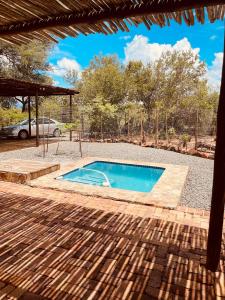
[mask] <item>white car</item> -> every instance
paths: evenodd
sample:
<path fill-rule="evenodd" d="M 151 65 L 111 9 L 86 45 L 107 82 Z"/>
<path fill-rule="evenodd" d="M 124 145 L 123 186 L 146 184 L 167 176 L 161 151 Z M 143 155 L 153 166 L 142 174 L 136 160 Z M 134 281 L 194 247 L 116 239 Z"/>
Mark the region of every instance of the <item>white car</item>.
<path fill-rule="evenodd" d="M 18 124 L 4 127 L 0 130 L 0 137 L 18 137 L 21 139 L 27 139 L 29 136 L 29 120 L 27 119 Z M 51 119 L 43 117 L 38 119 L 39 121 L 39 135 L 51 135 L 55 137 L 59 137 L 61 132 L 60 128 L 63 124 L 53 119 Z M 36 136 L 36 119 L 31 119 L 31 135 L 32 137 Z"/>

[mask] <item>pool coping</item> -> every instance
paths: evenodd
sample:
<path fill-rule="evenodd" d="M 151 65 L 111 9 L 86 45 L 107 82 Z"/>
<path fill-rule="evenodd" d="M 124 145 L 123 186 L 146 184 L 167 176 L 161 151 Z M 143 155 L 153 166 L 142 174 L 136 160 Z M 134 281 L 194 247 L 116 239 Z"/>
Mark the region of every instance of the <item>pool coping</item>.
<path fill-rule="evenodd" d="M 177 207 L 181 196 L 188 172 L 189 168 L 188 166 L 167 164 L 161 163 L 138 161 L 131 160 L 111 159 L 99 157 L 87 157 L 81 159 L 78 161 L 61 165 L 60 170 L 46 175 L 30 181 L 28 185 L 35 187 L 39 187 L 64 191 L 83 194 L 83 195 L 107 198 L 114 200 L 135 203 L 152 206 L 163 207 L 173 209 Z M 132 191 L 107 187 L 95 186 L 68 181 L 56 178 L 75 169 L 83 167 L 83 166 L 94 162 L 95 161 L 99 161 L 114 162 L 126 164 L 131 164 L 164 168 L 165 170 L 160 178 L 153 188 L 149 193 Z"/>

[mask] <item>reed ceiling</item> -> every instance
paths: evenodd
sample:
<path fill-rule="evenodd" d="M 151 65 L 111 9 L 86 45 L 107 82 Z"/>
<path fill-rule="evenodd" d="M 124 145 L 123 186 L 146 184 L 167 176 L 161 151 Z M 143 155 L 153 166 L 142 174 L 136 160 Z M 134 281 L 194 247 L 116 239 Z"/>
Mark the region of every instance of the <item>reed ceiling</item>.
<path fill-rule="evenodd" d="M 211 22 L 224 19 L 225 9 L 225 0 L 150 0 L 148 1 L 142 0 L 52 0 L 48 1 L 44 0 L 0 0 L 0 39 L 12 44 L 23 44 L 33 39 L 57 41 L 58 38 L 64 38 L 68 36 L 76 37 L 80 34 L 86 35 L 95 33 L 112 34 L 120 30 L 128 32 L 131 25 L 137 26 L 143 23 L 149 30 L 153 24 L 162 27 L 169 26 L 172 20 L 180 24 L 185 23 L 190 26 L 197 22 L 204 23 L 207 17 Z"/>

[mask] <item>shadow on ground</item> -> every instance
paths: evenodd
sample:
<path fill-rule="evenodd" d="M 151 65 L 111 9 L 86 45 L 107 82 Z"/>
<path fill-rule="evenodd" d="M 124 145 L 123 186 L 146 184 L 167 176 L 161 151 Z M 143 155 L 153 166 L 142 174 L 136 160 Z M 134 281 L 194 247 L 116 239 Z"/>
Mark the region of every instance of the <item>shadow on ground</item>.
<path fill-rule="evenodd" d="M 0 297 L 11 297 L 22 299 L 125 299 L 219 299 L 225 296 L 224 285 L 225 261 L 225 248 L 223 243 L 222 256 L 219 270 L 216 274 L 205 270 L 207 231 L 203 229 L 183 225 L 158 219 L 134 217 L 130 215 L 111 213 L 64 203 L 59 203 L 44 199 L 3 193 L 0 194 Z M 76 202 L 76 194 L 73 201 Z"/>
<path fill-rule="evenodd" d="M 36 145 L 36 139 L 34 138 L 29 139 L 25 140 L 21 140 L 16 138 L 12 139 L 14 138 L 9 139 L 3 138 L 0 137 L 0 153 L 3 152 L 11 151 L 16 150 L 33 147 L 37 146 Z M 58 142 L 58 139 L 52 138 L 49 139 L 49 144 Z M 42 139 L 40 139 L 40 144 L 42 144 Z"/>

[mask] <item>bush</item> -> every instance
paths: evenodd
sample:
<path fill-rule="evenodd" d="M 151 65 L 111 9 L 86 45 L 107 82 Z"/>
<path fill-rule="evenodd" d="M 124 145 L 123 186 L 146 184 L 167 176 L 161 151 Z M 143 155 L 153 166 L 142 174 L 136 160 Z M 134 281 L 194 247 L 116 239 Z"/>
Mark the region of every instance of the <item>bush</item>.
<path fill-rule="evenodd" d="M 22 113 L 20 109 L 13 108 L 7 109 L 0 108 L 0 127 L 6 126 L 9 125 L 13 125 L 18 123 L 28 118 L 28 117 L 27 113 Z"/>
<path fill-rule="evenodd" d="M 191 140 L 191 136 L 188 134 L 182 134 L 180 137 L 180 139 L 183 145 L 183 147 L 186 147 L 187 148 L 188 141 L 189 143 Z"/>
<path fill-rule="evenodd" d="M 159 137 L 159 139 L 164 140 L 166 140 L 166 136 L 165 132 L 160 132 Z"/>
<path fill-rule="evenodd" d="M 176 132 L 174 127 L 170 127 L 168 130 L 168 135 L 170 139 L 171 139 L 176 136 Z"/>

